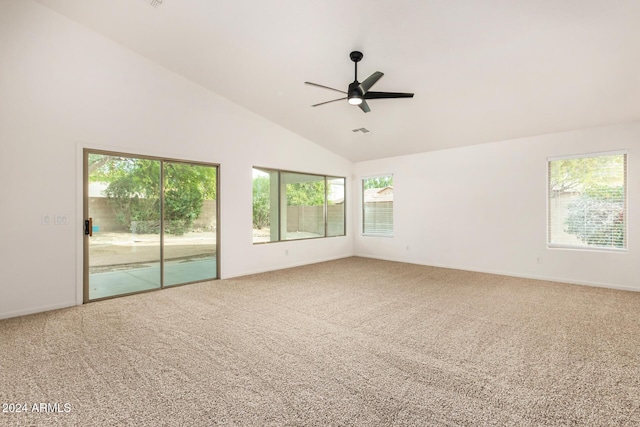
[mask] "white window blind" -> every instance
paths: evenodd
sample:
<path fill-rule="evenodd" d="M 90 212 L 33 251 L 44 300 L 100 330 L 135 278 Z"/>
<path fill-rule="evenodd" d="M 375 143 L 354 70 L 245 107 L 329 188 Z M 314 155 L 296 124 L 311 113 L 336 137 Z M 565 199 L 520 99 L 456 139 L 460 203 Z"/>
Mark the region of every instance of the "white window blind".
<path fill-rule="evenodd" d="M 582 248 L 624 250 L 626 246 L 626 179 L 627 155 L 624 151 L 598 154 L 548 159 L 548 246 L 553 247 Z"/>

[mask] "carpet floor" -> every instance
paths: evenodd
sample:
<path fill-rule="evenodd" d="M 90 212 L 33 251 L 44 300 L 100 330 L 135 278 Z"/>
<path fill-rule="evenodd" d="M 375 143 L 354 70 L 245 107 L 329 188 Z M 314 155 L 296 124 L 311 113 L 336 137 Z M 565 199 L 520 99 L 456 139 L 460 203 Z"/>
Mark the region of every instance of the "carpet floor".
<path fill-rule="evenodd" d="M 180 287 L 0 321 L 0 426 L 71 426 L 545 426 L 640 426 L 640 293 L 620 291 L 353 257 L 295 268 Z"/>

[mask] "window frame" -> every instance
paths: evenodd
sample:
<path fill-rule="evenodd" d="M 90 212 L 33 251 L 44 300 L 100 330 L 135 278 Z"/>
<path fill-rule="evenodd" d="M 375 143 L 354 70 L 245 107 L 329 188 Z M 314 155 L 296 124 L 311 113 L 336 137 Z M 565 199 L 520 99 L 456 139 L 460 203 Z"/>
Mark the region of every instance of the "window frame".
<path fill-rule="evenodd" d="M 374 237 L 393 238 L 395 229 L 394 213 L 395 199 L 392 203 L 391 210 L 391 230 L 388 232 L 376 232 L 368 231 L 364 228 L 366 224 L 365 219 L 365 181 L 377 178 L 383 178 L 390 177 L 392 182 L 391 186 L 393 189 L 394 173 L 382 173 L 384 174 L 369 175 L 360 177 L 361 203 L 361 214 L 360 218 L 361 224 L 361 236 L 366 237 Z M 395 191 L 394 193 L 394 199 L 395 197 Z"/>
<path fill-rule="evenodd" d="M 260 242 L 253 241 L 252 245 L 260 245 L 274 243 L 309 240 L 347 236 L 347 208 L 346 204 L 347 196 L 347 179 L 343 176 L 314 173 L 277 169 L 269 167 L 253 166 L 251 171 L 255 170 L 272 173 L 276 174 L 277 184 L 277 221 L 278 225 L 277 236 L 277 240 L 259 241 Z M 324 202 L 322 211 L 323 213 L 323 235 L 314 237 L 286 238 L 286 230 L 283 230 L 282 223 L 282 208 L 287 206 L 286 201 L 286 193 L 282 191 L 283 174 L 291 174 L 321 177 L 324 184 Z M 328 221 L 328 182 L 337 179 L 342 179 L 344 188 L 343 207 L 343 233 L 328 235 L 329 224 Z M 270 215 L 272 206 L 270 204 Z M 253 208 L 253 199 L 252 201 L 252 210 Z"/>
<path fill-rule="evenodd" d="M 574 250 L 581 251 L 624 253 L 628 251 L 628 150 L 610 150 L 612 151 L 597 152 L 548 157 L 546 163 L 546 175 L 547 179 L 546 188 L 547 217 L 546 226 L 546 243 L 548 249 Z M 551 204 L 552 200 L 551 179 L 551 164 L 555 161 L 569 160 L 610 156 L 616 156 L 618 155 L 624 156 L 623 165 L 623 216 L 624 220 L 623 227 L 624 238 L 623 243 L 623 247 L 617 247 L 590 245 L 587 243 L 580 244 L 558 243 L 552 242 L 552 231 Z"/>

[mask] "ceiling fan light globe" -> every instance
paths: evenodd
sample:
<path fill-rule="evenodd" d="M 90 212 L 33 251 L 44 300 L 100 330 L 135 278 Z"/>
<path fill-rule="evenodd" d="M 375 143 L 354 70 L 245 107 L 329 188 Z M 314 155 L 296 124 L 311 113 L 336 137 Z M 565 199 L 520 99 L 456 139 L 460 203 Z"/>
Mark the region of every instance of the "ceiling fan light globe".
<path fill-rule="evenodd" d="M 363 101 L 362 98 L 358 97 L 352 97 L 348 99 L 349 104 L 354 105 L 360 105 L 362 102 Z"/>

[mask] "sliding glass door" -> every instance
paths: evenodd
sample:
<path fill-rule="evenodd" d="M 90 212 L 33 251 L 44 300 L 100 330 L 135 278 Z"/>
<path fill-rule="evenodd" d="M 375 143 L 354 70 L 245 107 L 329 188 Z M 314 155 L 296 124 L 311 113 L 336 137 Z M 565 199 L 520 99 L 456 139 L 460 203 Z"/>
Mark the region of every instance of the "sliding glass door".
<path fill-rule="evenodd" d="M 216 165 L 191 163 L 164 159 L 86 150 L 84 156 L 85 195 L 84 199 L 85 225 L 84 301 L 88 301 L 211 279 L 218 278 L 217 235 L 217 193 L 218 169 Z"/>
<path fill-rule="evenodd" d="M 163 220 L 164 226 L 163 243 L 164 286 L 168 286 L 211 279 L 215 278 L 217 256 L 217 213 L 216 196 L 217 168 L 213 166 L 173 162 L 163 162 L 164 169 L 164 211 Z"/>

